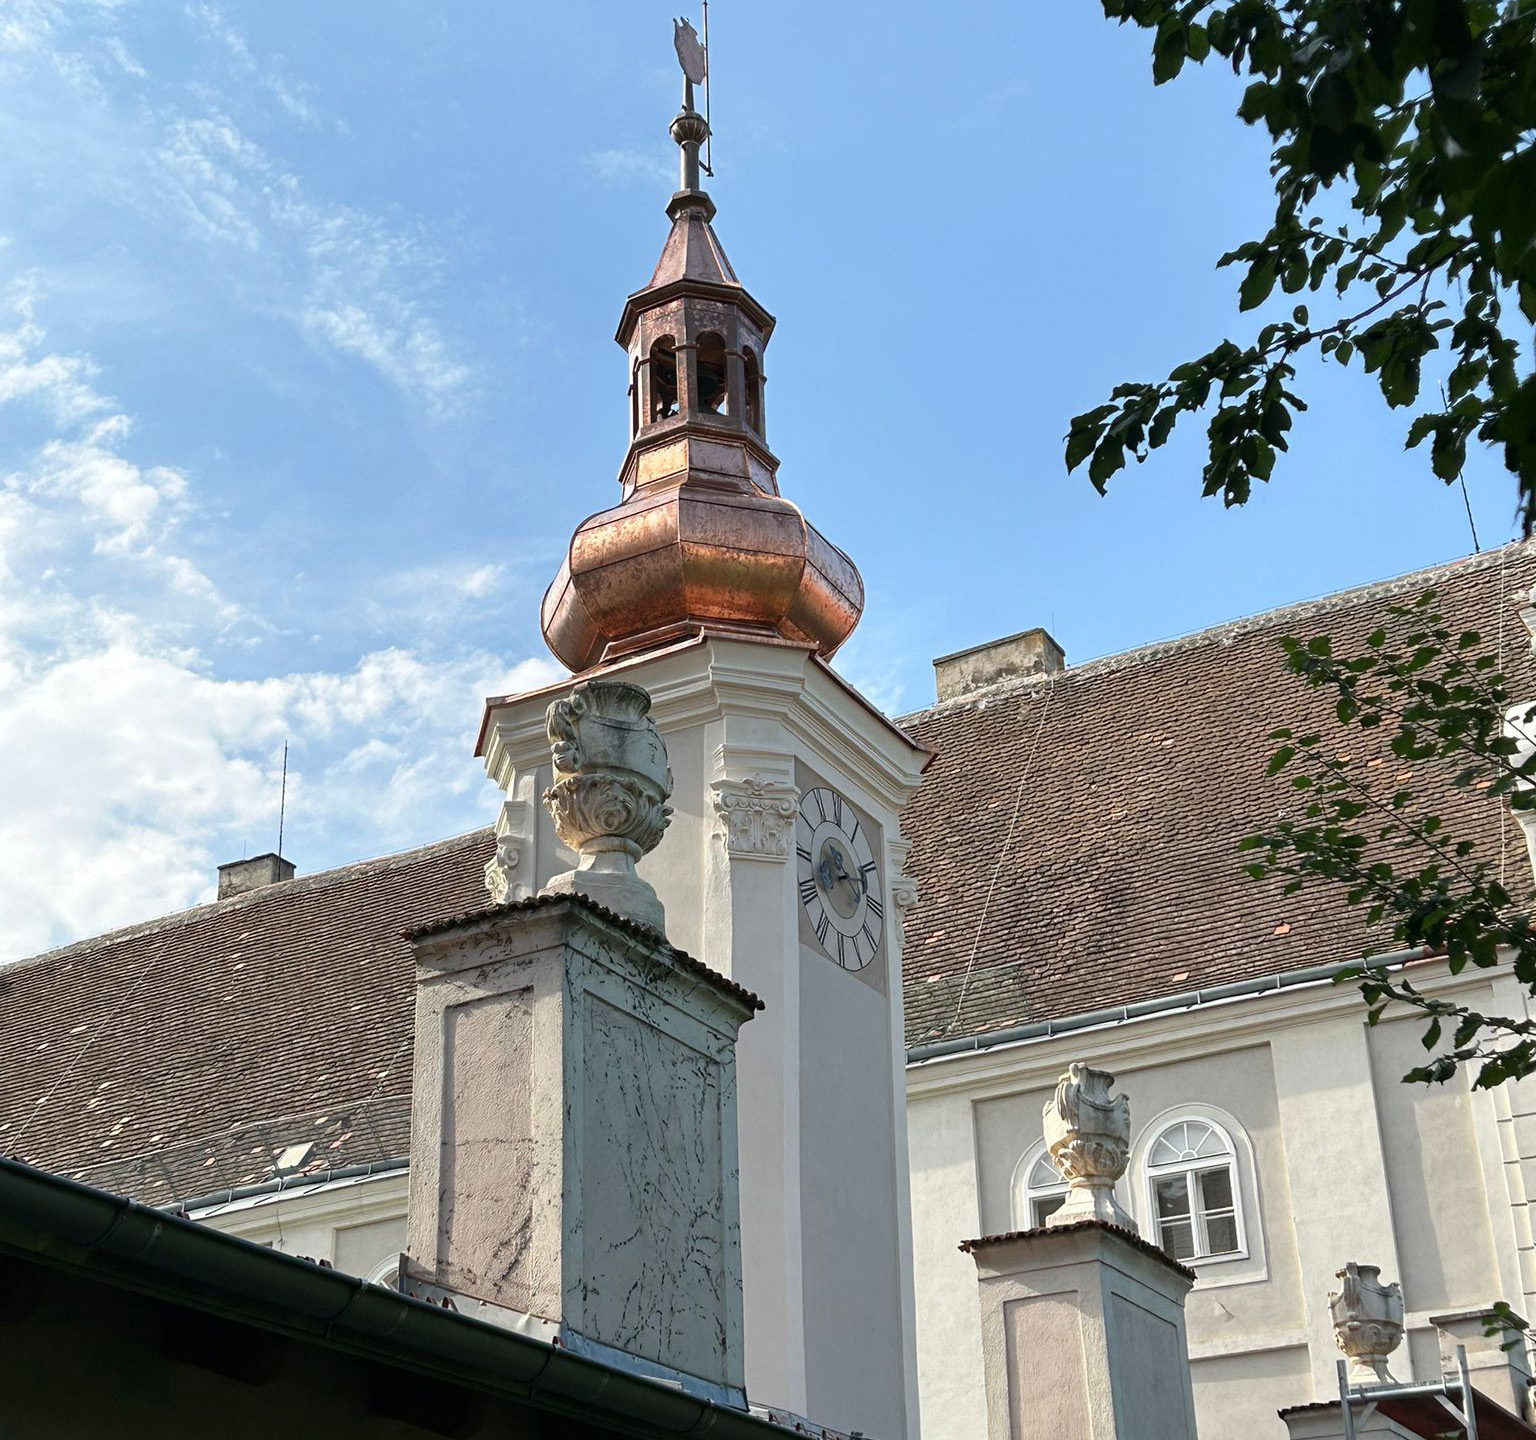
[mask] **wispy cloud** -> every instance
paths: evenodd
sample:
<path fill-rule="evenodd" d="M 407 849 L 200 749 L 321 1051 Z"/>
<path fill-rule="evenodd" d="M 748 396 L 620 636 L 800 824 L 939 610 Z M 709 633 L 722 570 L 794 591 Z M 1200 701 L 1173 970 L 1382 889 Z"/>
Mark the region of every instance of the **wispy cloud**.
<path fill-rule="evenodd" d="M 600 181 L 610 184 L 648 183 L 675 184 L 677 177 L 675 156 L 669 161 L 664 152 L 626 148 L 612 148 L 595 151 L 584 156 L 582 162 L 586 169 Z"/>
<path fill-rule="evenodd" d="M 282 121 L 310 126 L 316 121 L 318 99 L 289 73 L 281 56 L 257 53 L 221 10 L 209 3 L 190 4 L 184 14 L 222 59 L 221 83 L 176 81 L 155 75 L 130 53 L 118 29 L 119 9 L 111 0 L 65 5 L 46 0 L 11 0 L 0 9 L 0 86 L 0 139 L 28 139 L 19 156 L 50 196 L 59 193 L 50 173 L 66 166 L 75 183 L 68 192 L 91 204 L 96 225 L 115 211 L 162 238 L 165 253 L 190 261 L 188 246 L 201 246 L 208 285 L 216 285 L 220 300 L 287 320 L 310 345 L 369 367 L 435 420 L 462 414 L 476 390 L 476 361 L 443 320 L 443 253 L 428 230 L 325 197 L 281 151 Z"/>

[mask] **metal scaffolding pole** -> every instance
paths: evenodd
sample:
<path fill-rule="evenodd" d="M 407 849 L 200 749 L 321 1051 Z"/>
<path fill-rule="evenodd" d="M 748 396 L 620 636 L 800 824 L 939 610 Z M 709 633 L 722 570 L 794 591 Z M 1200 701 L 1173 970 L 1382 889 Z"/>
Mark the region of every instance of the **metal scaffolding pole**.
<path fill-rule="evenodd" d="M 1347 1360 L 1338 1361 L 1339 1396 L 1345 1440 L 1357 1440 L 1358 1426 L 1366 1423 L 1375 1412 L 1381 1399 L 1434 1396 L 1462 1430 L 1467 1440 L 1478 1440 L 1477 1422 L 1465 1346 L 1456 1346 L 1457 1375 L 1454 1379 L 1444 1377 L 1438 1382 L 1402 1384 L 1389 1383 L 1378 1385 L 1349 1387 Z M 1449 1399 L 1451 1391 L 1459 1392 L 1460 1408 Z M 1357 1419 L 1352 1405 L 1364 1401 L 1364 1407 Z"/>

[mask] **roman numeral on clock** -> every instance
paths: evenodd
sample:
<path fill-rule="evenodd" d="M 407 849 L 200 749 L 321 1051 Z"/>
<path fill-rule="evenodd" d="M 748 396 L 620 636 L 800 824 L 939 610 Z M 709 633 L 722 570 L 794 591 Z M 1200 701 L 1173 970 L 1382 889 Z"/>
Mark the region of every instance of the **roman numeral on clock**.
<path fill-rule="evenodd" d="M 818 887 L 815 878 L 811 877 L 799 881 L 799 892 L 803 903 L 809 905 L 813 902 L 818 900 Z"/>

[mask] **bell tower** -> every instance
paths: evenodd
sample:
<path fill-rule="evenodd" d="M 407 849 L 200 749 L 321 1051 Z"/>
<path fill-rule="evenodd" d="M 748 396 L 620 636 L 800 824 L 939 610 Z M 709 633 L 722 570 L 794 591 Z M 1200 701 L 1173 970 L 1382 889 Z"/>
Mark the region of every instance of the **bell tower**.
<path fill-rule="evenodd" d="M 857 569 L 779 490 L 779 462 L 767 444 L 764 357 L 775 319 L 740 283 L 712 226 L 717 207 L 700 185 L 699 149 L 709 131 L 692 98 L 706 62 L 689 26 L 678 27 L 685 98 L 669 130 L 680 151 L 680 185 L 666 206 L 671 228 L 649 283 L 626 299 L 616 338 L 626 355 L 628 444 L 619 473 L 619 502 L 580 523 L 542 606 L 543 633 L 556 656 L 576 674 L 636 682 L 651 693 L 651 715 L 666 742 L 674 781 L 669 839 L 637 866 L 663 903 L 668 940 L 754 992 L 766 1007 L 743 1033 L 737 1057 L 746 1394 L 752 1406 L 885 1440 L 917 1434 L 901 988 L 902 912 L 915 899 L 900 822 L 929 756 L 827 664 L 858 622 L 865 597 Z M 538 800 L 552 780 L 543 716 L 562 686 L 488 700 L 477 752 L 505 795 L 486 883 L 498 902 L 528 896 L 574 863 Z"/>

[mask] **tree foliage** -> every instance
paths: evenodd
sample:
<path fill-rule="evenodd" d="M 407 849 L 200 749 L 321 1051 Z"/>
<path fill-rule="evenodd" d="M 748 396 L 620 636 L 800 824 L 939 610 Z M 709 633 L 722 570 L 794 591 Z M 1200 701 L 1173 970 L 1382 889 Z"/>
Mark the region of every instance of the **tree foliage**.
<path fill-rule="evenodd" d="M 1536 520 L 1536 380 L 1528 345 L 1536 298 L 1536 0 L 1101 0 L 1107 17 L 1152 30 L 1153 76 L 1159 85 L 1175 78 L 1187 62 L 1223 61 L 1249 80 L 1238 114 L 1271 134 L 1276 207 L 1270 231 L 1220 257 L 1220 265 L 1240 267 L 1239 306 L 1246 313 L 1264 304 L 1276 289 L 1298 298 L 1289 318 L 1265 324 L 1251 341 L 1226 339 L 1155 383 L 1122 383 L 1107 403 L 1073 418 L 1065 444 L 1069 471 L 1087 462 L 1089 479 L 1102 492 L 1130 455 L 1139 460 L 1168 441 L 1179 419 L 1211 408 L 1203 493 L 1242 505 L 1256 480 L 1267 482 L 1303 399 L 1295 390 L 1297 358 L 1310 351 L 1373 374 L 1387 405 L 1410 412 L 1407 446 L 1426 445 L 1433 473 L 1449 483 L 1460 474 L 1469 441 L 1495 447 L 1516 479 L 1525 529 Z M 1445 389 L 1426 397 L 1421 379 L 1425 360 L 1447 349 Z M 1353 214 L 1346 224 L 1328 222 L 1329 191 L 1347 196 Z"/>
<path fill-rule="evenodd" d="M 1255 880 L 1283 877 L 1286 895 L 1314 881 L 1336 889 L 1397 947 L 1445 957 L 1451 973 L 1508 962 L 1524 987 L 1536 991 L 1536 932 L 1486 844 L 1489 807 L 1472 807 L 1485 843 L 1453 829 L 1437 800 L 1471 789 L 1519 812 L 1536 809 L 1536 705 L 1515 705 L 1495 656 L 1482 648 L 1478 633 L 1450 628 L 1432 590 L 1390 609 L 1388 620 L 1353 654 L 1338 654 L 1329 636 L 1281 641 L 1290 673 L 1328 697 L 1341 727 L 1300 733 L 1288 727 L 1274 731 L 1269 773 L 1289 782 L 1296 809 L 1243 842 Z M 1424 1015 L 1427 1063 L 1404 1078 L 1444 1082 L 1463 1064 L 1475 1067 L 1474 1084 L 1486 1087 L 1536 1071 L 1536 1023 L 1521 1016 L 1485 1015 L 1421 990 L 1408 970 L 1376 962 L 1340 977 L 1359 981 L 1373 1024 L 1392 1003 L 1410 1006 Z"/>

